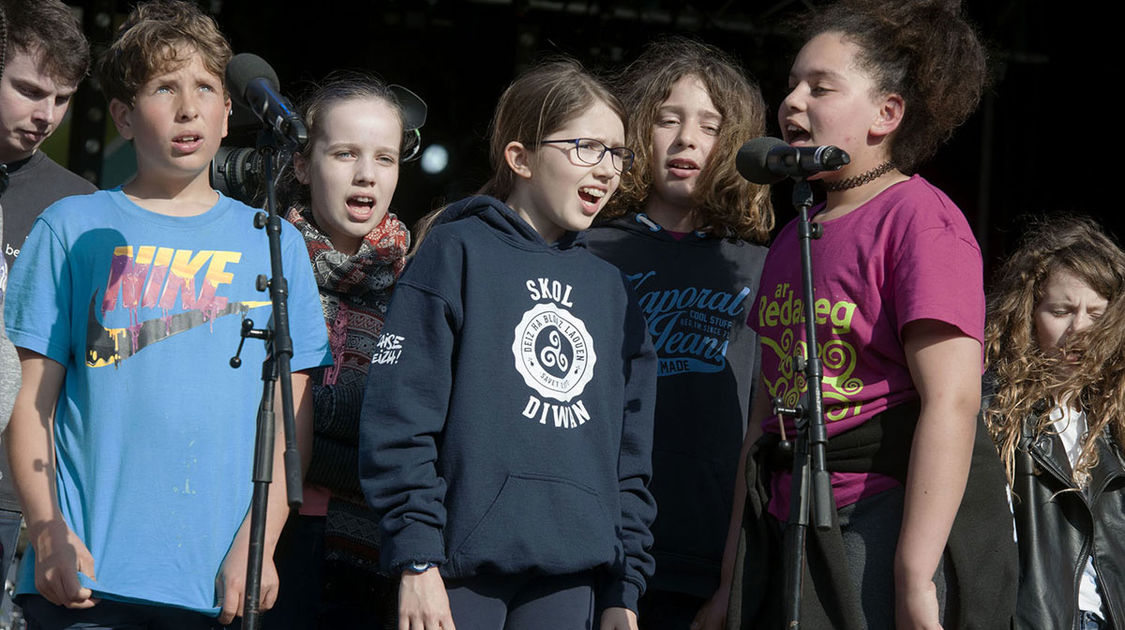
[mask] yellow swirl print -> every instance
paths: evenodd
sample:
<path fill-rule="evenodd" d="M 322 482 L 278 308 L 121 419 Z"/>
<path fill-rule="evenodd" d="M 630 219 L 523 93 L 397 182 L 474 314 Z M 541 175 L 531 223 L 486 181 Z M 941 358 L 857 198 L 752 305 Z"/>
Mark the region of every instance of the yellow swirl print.
<path fill-rule="evenodd" d="M 818 347 L 818 354 L 828 375 L 823 378 L 823 391 L 826 419 L 831 422 L 858 415 L 864 405 L 852 399 L 864 389 L 864 382 L 853 374 L 857 365 L 857 353 L 852 345 L 840 339 L 832 339 Z M 765 381 L 772 398 L 781 398 L 785 406 L 794 406 L 800 402 L 801 397 L 809 388 L 803 372 L 796 370 L 794 355 L 807 356 L 807 343 L 801 340 L 795 340 L 791 330 L 785 330 L 778 341 L 761 337 L 762 346 L 771 349 L 776 360 L 778 378 L 772 382 Z M 795 350 L 789 353 L 791 347 Z"/>
<path fill-rule="evenodd" d="M 835 375 L 825 377 L 824 382 L 831 385 L 836 390 L 848 396 L 853 396 L 862 391 L 864 384 L 862 380 L 851 376 L 857 364 L 857 352 L 851 344 L 839 339 L 833 339 L 822 346 L 821 352 L 826 371 L 836 372 Z"/>

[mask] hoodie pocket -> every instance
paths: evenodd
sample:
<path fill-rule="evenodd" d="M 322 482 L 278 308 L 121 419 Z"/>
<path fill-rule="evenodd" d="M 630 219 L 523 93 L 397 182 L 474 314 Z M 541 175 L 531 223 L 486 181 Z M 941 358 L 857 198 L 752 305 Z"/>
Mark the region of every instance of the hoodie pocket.
<path fill-rule="evenodd" d="M 493 502 L 451 556 L 452 563 L 467 574 L 482 572 L 513 573 L 529 571 L 557 574 L 573 572 L 615 563 L 619 554 L 614 519 L 610 519 L 595 490 L 570 480 L 545 475 L 527 474 L 509 474 Z"/>

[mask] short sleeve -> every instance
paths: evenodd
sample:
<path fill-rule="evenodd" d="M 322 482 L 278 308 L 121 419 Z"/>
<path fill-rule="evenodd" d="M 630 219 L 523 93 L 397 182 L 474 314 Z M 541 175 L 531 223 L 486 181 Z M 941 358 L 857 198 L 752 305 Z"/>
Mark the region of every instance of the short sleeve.
<path fill-rule="evenodd" d="M 893 272 L 894 284 L 894 301 L 899 336 L 907 323 L 923 319 L 932 319 L 954 325 L 966 335 L 983 343 L 985 306 L 983 287 L 983 267 L 981 253 L 967 226 L 945 225 L 919 230 L 907 229 L 897 256 Z"/>
<path fill-rule="evenodd" d="M 328 343 L 326 326 L 318 289 L 312 274 L 312 268 L 303 239 L 297 230 L 288 222 L 282 221 L 283 249 L 283 272 L 286 276 L 289 291 L 288 304 L 290 334 L 293 345 L 293 355 L 291 359 L 291 371 L 298 371 L 332 364 L 332 358 Z"/>
<path fill-rule="evenodd" d="M 47 222 L 39 218 L 33 227 L 16 262 L 12 267 L 5 298 L 5 323 L 9 339 L 15 345 L 41 354 L 65 366 L 70 362 L 72 344 L 71 331 L 73 300 L 67 248 Z"/>

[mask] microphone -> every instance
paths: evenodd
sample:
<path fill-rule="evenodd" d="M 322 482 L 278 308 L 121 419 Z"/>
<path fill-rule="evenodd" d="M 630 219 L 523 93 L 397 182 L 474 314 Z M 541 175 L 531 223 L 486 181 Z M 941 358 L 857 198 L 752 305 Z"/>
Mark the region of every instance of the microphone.
<path fill-rule="evenodd" d="M 834 146 L 794 147 L 777 138 L 769 137 L 760 137 L 749 140 L 740 148 L 736 157 L 736 168 L 742 177 L 752 182 L 760 184 L 772 184 L 780 181 L 787 177 L 804 178 L 819 172 L 837 170 L 850 162 L 850 158 L 846 152 Z"/>
<path fill-rule="evenodd" d="M 275 72 L 265 60 L 258 56 L 250 53 L 240 53 L 232 58 L 226 69 L 226 80 L 235 101 L 251 110 L 265 125 L 269 127 L 287 144 L 294 147 L 304 144 L 307 139 L 307 130 L 303 121 L 287 98 L 280 94 L 279 81 Z"/>

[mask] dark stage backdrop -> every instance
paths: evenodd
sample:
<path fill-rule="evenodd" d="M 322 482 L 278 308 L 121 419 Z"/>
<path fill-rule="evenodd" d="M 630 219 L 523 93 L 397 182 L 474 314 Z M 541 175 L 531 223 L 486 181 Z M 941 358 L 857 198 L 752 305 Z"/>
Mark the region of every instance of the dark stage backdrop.
<path fill-rule="evenodd" d="M 497 97 L 517 71 L 544 55 L 565 52 L 597 70 L 611 70 L 634 58 L 646 42 L 664 33 L 691 34 L 735 55 L 760 83 L 770 111 L 770 133 L 777 136 L 776 107 L 784 96 L 789 65 L 798 46 L 791 20 L 823 1 L 629 0 L 597 2 L 550 0 L 405 0 L 380 2 L 241 0 L 200 0 L 200 4 L 216 17 L 237 52 L 255 52 L 276 68 L 284 92 L 294 97 L 334 69 L 362 69 L 414 90 L 429 103 L 429 118 L 422 131 L 423 145 L 442 143 L 451 153 L 447 169 L 438 175 L 423 174 L 417 162 L 404 165 L 392 209 L 410 223 L 434 207 L 473 191 L 488 177 L 486 127 Z M 945 190 L 964 211 L 977 234 L 989 267 L 1010 249 L 1026 214 L 1077 210 L 1093 214 L 1120 236 L 1125 222 L 1106 205 L 1107 193 L 1095 195 L 1090 180 L 1101 175 L 1085 165 L 1103 162 L 1095 156 L 1063 159 L 1063 145 L 1078 128 L 1105 124 L 1106 115 L 1092 112 L 1078 75 L 1094 61 L 1080 58 L 1070 35 L 1079 32 L 1078 18 L 1060 4 L 1015 0 L 973 0 L 964 4 L 989 48 L 994 81 L 979 110 L 920 172 Z M 133 1 L 85 0 L 72 3 L 89 11 L 111 9 L 116 24 Z M 780 186 L 774 196 L 779 225 L 792 218 L 788 187 Z M 235 130 L 228 142 L 252 145 L 253 133 Z"/>

